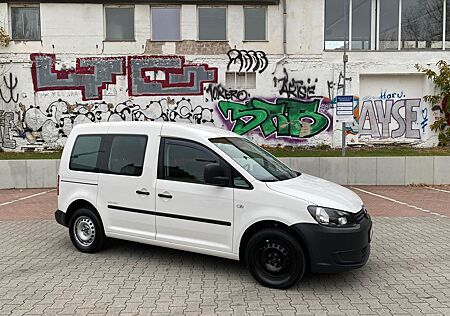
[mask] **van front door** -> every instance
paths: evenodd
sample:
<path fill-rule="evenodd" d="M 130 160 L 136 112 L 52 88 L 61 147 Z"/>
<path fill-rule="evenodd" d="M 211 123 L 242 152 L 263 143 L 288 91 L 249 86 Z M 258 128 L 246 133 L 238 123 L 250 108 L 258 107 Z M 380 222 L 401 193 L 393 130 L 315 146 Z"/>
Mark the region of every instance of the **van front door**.
<path fill-rule="evenodd" d="M 135 131 L 127 129 L 127 134 L 114 134 L 114 130 L 108 134 L 108 140 L 105 145 L 106 159 L 102 162 L 100 171 L 97 204 L 100 209 L 106 232 L 109 236 L 140 241 L 144 239 L 155 239 L 155 212 L 154 208 L 155 202 L 154 188 L 156 173 L 156 165 L 144 157 L 153 156 L 152 150 L 153 136 L 144 133 L 136 125 Z"/>
<path fill-rule="evenodd" d="M 230 174 L 230 167 L 217 155 L 209 149 L 197 143 L 185 140 L 175 139 L 162 139 L 161 146 L 156 187 L 156 216 L 157 240 L 190 247 L 200 248 L 224 252 L 232 252 L 233 218 L 233 188 L 229 186 L 217 186 L 206 184 L 204 180 L 204 167 L 210 163 L 218 163 L 225 168 L 226 172 Z"/>

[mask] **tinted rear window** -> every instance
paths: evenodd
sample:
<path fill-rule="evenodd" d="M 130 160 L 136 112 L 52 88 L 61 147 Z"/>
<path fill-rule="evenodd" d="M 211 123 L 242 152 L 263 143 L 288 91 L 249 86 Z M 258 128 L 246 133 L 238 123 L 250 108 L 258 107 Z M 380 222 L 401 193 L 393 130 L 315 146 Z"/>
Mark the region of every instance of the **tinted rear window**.
<path fill-rule="evenodd" d="M 69 167 L 71 170 L 78 171 L 97 172 L 97 161 L 99 153 L 102 136 L 98 135 L 88 135 L 84 136 L 79 136 L 76 140 L 71 154 Z"/>
<path fill-rule="evenodd" d="M 147 141 L 147 137 L 142 135 L 114 135 L 111 144 L 111 151 L 108 166 L 109 173 L 133 176 L 140 176 L 142 172 Z"/>

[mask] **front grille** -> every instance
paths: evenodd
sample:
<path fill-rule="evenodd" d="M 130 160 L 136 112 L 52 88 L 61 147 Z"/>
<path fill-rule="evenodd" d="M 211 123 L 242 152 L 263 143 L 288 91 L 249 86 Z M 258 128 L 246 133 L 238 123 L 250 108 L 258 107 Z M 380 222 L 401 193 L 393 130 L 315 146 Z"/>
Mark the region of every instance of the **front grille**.
<path fill-rule="evenodd" d="M 359 211 L 359 212 L 354 215 L 356 223 L 361 223 L 366 217 L 367 219 L 367 212 L 364 207 Z"/>

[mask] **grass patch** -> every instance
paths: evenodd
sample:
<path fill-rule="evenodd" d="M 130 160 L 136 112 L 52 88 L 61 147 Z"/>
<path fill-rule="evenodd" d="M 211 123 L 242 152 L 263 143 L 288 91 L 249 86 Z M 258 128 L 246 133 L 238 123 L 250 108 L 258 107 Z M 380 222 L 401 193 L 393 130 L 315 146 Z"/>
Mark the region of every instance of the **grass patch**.
<path fill-rule="evenodd" d="M 355 148 L 347 148 L 346 155 L 348 157 L 376 157 L 415 156 L 450 156 L 450 147 L 416 148 L 396 146 L 398 147 Z M 341 157 L 341 149 L 333 149 L 324 147 L 318 148 L 294 147 L 263 147 L 277 157 Z M 61 151 L 49 152 L 0 152 L 0 160 L 15 160 L 38 159 L 60 159 L 62 153 Z"/>
<path fill-rule="evenodd" d="M 0 160 L 18 160 L 37 159 L 60 159 L 62 152 L 60 151 L 57 151 L 53 152 L 0 152 Z"/>

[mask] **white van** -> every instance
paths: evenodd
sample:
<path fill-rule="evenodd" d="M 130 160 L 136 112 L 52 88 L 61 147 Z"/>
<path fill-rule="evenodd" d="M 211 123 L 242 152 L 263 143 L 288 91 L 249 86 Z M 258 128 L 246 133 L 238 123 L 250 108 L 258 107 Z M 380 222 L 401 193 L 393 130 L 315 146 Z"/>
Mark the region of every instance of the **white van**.
<path fill-rule="evenodd" d="M 287 288 L 301 279 L 305 272 L 332 272 L 358 268 L 364 265 L 369 258 L 372 222 L 360 198 L 350 190 L 325 180 L 294 171 L 267 152 L 243 137 L 221 129 L 187 124 L 152 122 L 116 122 L 77 125 L 71 132 L 62 155 L 58 179 L 58 209 L 55 214 L 56 221 L 69 228 L 70 237 L 75 247 L 82 252 L 95 252 L 101 249 L 107 237 L 111 237 L 244 261 L 255 279 L 265 286 L 276 288 Z"/>

